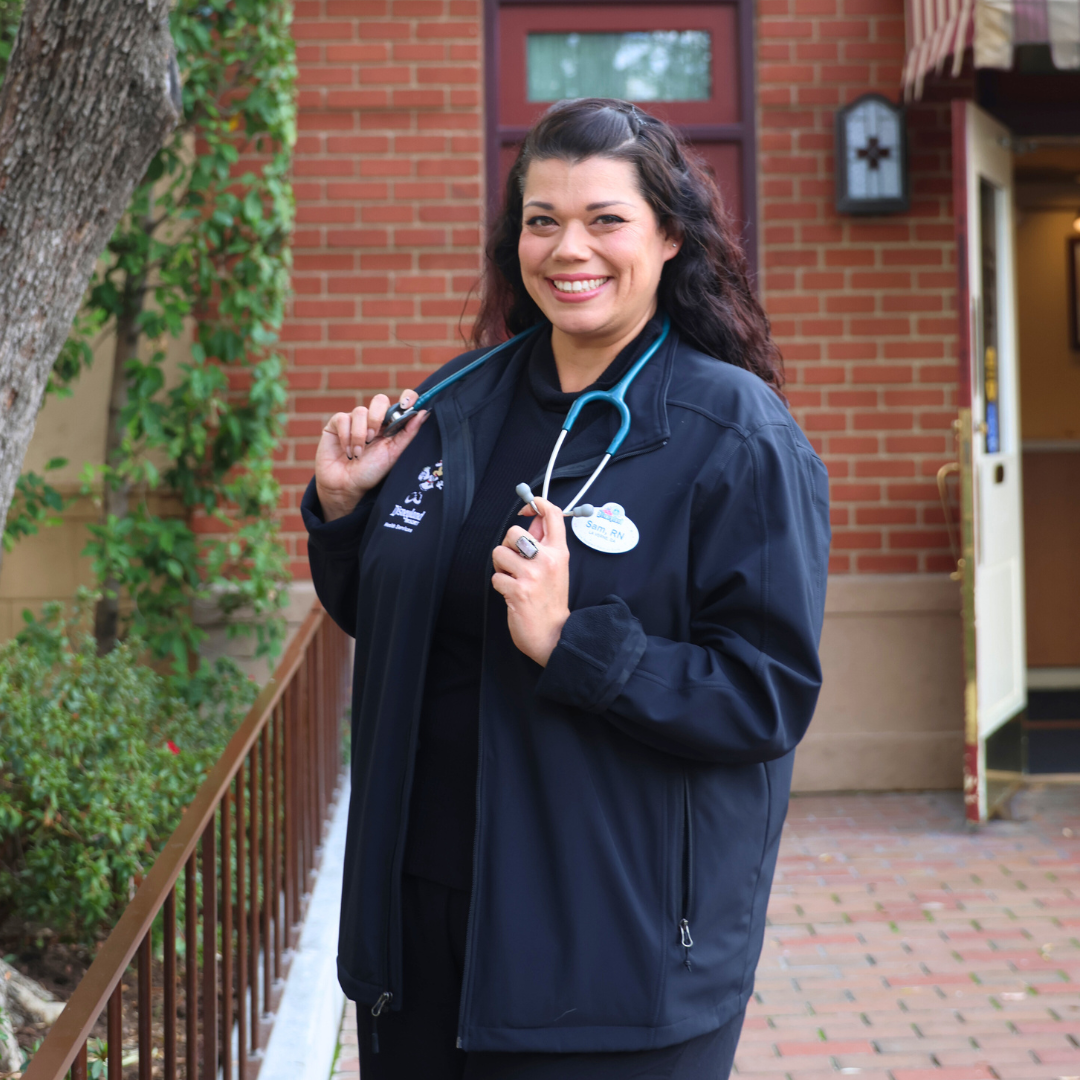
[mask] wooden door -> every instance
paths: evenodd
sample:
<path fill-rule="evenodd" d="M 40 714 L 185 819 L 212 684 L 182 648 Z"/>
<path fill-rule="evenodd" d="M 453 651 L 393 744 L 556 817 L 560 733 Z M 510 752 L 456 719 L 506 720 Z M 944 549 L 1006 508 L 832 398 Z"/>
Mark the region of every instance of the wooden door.
<path fill-rule="evenodd" d="M 570 97 L 623 97 L 672 124 L 691 142 L 715 176 L 726 203 L 742 227 L 743 242 L 753 268 L 755 255 L 752 63 L 752 28 L 750 0 L 688 3 L 570 3 L 488 0 L 487 22 L 488 188 L 493 204 L 501 200 L 504 182 L 524 133 L 552 102 Z"/>

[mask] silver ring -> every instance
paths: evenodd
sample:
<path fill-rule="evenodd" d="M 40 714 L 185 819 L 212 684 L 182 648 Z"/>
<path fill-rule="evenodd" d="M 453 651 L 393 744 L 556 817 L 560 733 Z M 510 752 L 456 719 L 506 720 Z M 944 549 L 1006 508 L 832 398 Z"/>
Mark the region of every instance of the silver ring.
<path fill-rule="evenodd" d="M 528 535 L 523 535 L 515 541 L 515 546 L 519 554 L 523 557 L 530 560 L 537 556 L 539 549 L 535 541 Z"/>

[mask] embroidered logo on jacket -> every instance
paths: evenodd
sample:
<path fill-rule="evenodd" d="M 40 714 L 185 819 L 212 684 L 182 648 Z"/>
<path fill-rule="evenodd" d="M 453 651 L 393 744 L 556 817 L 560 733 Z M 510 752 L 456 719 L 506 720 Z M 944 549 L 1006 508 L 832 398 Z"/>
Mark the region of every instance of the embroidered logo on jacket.
<path fill-rule="evenodd" d="M 442 460 L 435 464 L 424 468 L 418 477 L 419 487 L 403 500 L 406 505 L 396 504 L 384 524 L 386 528 L 412 533 L 428 512 L 409 508 L 421 504 L 425 494 L 433 490 L 443 490 L 443 475 Z"/>
<path fill-rule="evenodd" d="M 424 493 L 433 489 L 442 490 L 443 486 L 442 471 L 442 462 L 438 461 L 434 466 L 425 467 L 418 477 L 419 489 L 406 497 L 405 503 L 420 505 Z"/>

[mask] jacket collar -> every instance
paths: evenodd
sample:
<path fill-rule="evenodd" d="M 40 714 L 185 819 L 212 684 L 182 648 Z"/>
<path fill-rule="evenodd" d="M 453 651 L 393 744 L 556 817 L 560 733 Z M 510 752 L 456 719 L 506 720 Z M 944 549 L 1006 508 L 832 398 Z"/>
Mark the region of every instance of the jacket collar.
<path fill-rule="evenodd" d="M 630 432 L 615 456 L 616 460 L 652 450 L 662 445 L 670 436 L 666 399 L 676 353 L 680 343 L 678 332 L 673 326 L 664 344 L 649 361 L 631 384 L 626 398 L 632 417 Z M 531 338 L 527 338 L 515 350 L 496 356 L 458 384 L 449 388 L 443 401 L 463 421 L 489 413 L 497 417 L 504 415 L 530 355 Z M 598 404 L 590 407 L 606 409 L 609 414 L 607 421 L 612 438 L 620 423 L 614 407 Z M 573 464 L 571 443 L 566 450 L 566 464 Z"/>

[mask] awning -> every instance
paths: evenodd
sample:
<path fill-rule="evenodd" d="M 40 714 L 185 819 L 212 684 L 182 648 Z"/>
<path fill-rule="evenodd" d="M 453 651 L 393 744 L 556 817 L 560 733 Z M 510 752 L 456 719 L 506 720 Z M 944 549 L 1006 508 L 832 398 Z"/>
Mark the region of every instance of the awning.
<path fill-rule="evenodd" d="M 904 86 L 908 96 L 920 97 L 924 78 L 931 71 L 940 72 L 951 54 L 953 76 L 960 74 L 965 48 L 972 45 L 975 68 L 1011 69 L 1014 47 L 1023 44 L 1048 44 L 1054 65 L 1065 70 L 1080 69 L 1080 0 L 907 0 L 907 56 L 904 73 Z"/>

